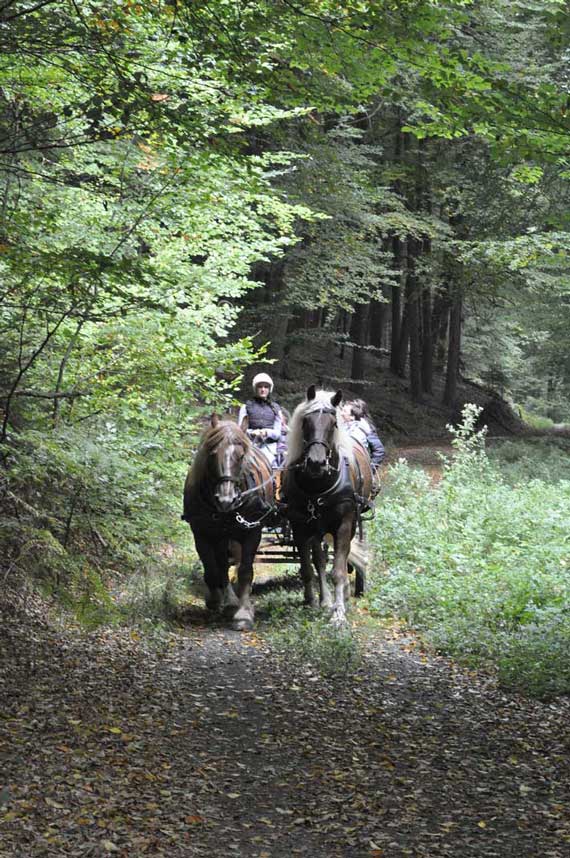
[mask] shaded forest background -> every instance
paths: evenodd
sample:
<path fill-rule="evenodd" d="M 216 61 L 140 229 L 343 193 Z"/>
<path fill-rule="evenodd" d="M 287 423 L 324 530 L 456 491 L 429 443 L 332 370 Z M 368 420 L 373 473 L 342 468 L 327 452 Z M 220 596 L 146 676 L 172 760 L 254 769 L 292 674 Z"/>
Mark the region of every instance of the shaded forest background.
<path fill-rule="evenodd" d="M 106 601 L 105 576 L 162 563 L 161 546 L 175 540 L 181 482 L 203 414 L 235 404 L 254 368 L 265 367 L 279 376 L 279 395 L 288 406 L 299 399 L 306 380 L 343 387 L 370 400 L 383 436 L 439 433 L 466 399 L 485 402 L 499 394 L 530 422 L 567 421 L 570 380 L 569 222 L 570 118 L 569 18 L 563 2 L 332 2 L 271 0 L 194 2 L 4 1 L 0 3 L 0 223 L 1 317 L 0 420 L 2 569 L 8 583 L 32 573 L 49 588 L 85 597 L 86 610 L 94 612 Z"/>

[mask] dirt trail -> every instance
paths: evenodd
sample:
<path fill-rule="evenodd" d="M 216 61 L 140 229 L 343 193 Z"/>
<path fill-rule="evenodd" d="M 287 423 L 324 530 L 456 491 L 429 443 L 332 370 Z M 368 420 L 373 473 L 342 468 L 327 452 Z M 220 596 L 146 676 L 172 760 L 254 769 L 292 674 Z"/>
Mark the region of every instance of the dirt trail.
<path fill-rule="evenodd" d="M 0 728 L 3 779 L 10 796 L 0 815 L 0 856 L 198 856 L 237 855 L 255 858 L 288 858 L 292 856 L 468 856 L 547 856 L 563 858 L 570 849 L 569 700 L 550 705 L 529 702 L 500 693 L 491 681 L 453 668 L 444 660 L 425 657 L 408 642 L 377 631 L 368 641 L 363 666 L 351 677 L 327 679 L 282 660 L 261 634 L 238 635 L 206 622 L 203 612 L 195 610 L 185 635 L 171 636 L 159 654 L 124 631 L 87 635 L 53 630 L 40 624 L 25 633 L 12 616 L 3 627 L 0 677 L 4 713 Z"/>
<path fill-rule="evenodd" d="M 365 630 L 363 666 L 350 676 L 324 678 L 311 666 L 300 667 L 273 650 L 262 608 L 257 632 L 240 636 L 209 620 L 202 608 L 189 611 L 186 628 L 153 648 L 136 632 L 112 630 L 87 634 L 46 621 L 44 606 L 0 604 L 0 858 L 59 856 L 131 858 L 234 855 L 249 858 L 361 858 L 458 858 L 565 858 L 570 852 L 570 699 L 544 704 L 502 693 L 491 678 L 459 669 L 446 660 L 423 655 L 414 641 L 371 625 L 362 609 L 353 608 L 352 621 Z M 398 449 L 397 454 L 438 473 L 438 454 L 451 448 L 432 444 Z"/>

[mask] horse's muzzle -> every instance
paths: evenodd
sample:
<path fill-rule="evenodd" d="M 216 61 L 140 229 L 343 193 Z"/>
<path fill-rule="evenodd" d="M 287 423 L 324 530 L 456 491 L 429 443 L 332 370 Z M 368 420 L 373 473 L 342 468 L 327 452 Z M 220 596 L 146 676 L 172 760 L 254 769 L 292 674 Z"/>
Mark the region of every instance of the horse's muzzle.
<path fill-rule="evenodd" d="M 238 508 L 241 502 L 241 494 L 238 489 L 233 491 L 220 493 L 215 493 L 214 500 L 216 506 L 219 512 L 226 513 L 232 512 Z"/>
<path fill-rule="evenodd" d="M 315 477 L 321 475 L 326 469 L 327 461 L 326 457 L 318 458 L 306 457 L 304 463 L 304 469 L 307 474 Z"/>

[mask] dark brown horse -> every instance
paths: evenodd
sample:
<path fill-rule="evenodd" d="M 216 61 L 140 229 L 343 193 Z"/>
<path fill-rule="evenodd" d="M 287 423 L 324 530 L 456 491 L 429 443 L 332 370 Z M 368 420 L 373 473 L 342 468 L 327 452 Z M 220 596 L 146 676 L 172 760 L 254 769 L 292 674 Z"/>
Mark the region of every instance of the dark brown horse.
<path fill-rule="evenodd" d="M 293 532 L 293 537 L 301 558 L 301 573 L 304 581 L 305 603 L 316 606 L 317 602 L 313 587 L 312 555 L 319 576 L 320 606 L 331 609 L 333 623 L 344 623 L 349 590 L 347 562 L 351 544 L 362 508 L 370 498 L 372 489 L 372 474 L 370 461 L 364 449 L 352 441 L 342 426 L 338 407 L 342 398 L 342 392 L 316 391 L 312 385 L 307 391 L 306 400 L 296 408 L 290 424 L 288 453 L 283 480 L 283 494 Z M 334 585 L 334 602 L 331 597 L 326 580 L 326 557 L 321 545 L 323 537 L 330 533 L 334 541 L 334 556 L 332 573 Z"/>
<path fill-rule="evenodd" d="M 210 428 L 205 433 L 185 483 L 183 519 L 189 522 L 193 532 L 197 551 L 204 568 L 204 579 L 208 590 L 205 604 L 210 609 L 227 611 L 233 615 L 233 627 L 239 630 L 249 629 L 253 627 L 254 610 L 251 600 L 251 589 L 253 577 L 253 562 L 261 537 L 263 524 L 268 520 L 274 510 L 274 489 L 272 472 L 266 458 L 253 446 L 244 432 L 232 421 L 221 421 L 213 414 Z M 231 556 L 239 558 L 237 596 L 229 580 L 228 571 Z"/>

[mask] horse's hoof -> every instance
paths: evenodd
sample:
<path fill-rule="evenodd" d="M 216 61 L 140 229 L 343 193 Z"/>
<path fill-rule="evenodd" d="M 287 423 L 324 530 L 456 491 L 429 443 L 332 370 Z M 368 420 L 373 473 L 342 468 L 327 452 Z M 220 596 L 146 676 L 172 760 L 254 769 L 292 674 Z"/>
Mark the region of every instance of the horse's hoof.
<path fill-rule="evenodd" d="M 237 631 L 249 631 L 253 629 L 254 619 L 254 611 L 252 608 L 240 607 L 234 614 L 232 620 L 232 628 Z"/>
<path fill-rule="evenodd" d="M 244 632 L 253 630 L 254 624 L 252 619 L 243 619 L 235 620 L 232 623 L 232 630 L 240 632 Z"/>

